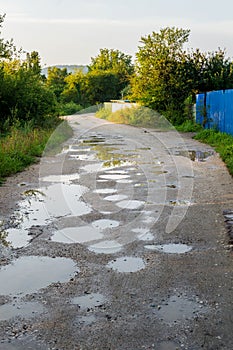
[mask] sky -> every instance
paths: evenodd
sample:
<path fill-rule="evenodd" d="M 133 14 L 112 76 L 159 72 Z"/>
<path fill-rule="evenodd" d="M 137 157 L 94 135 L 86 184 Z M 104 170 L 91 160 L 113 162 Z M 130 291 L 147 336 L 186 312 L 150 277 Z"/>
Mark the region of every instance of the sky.
<path fill-rule="evenodd" d="M 204 52 L 217 50 L 219 47 L 226 50 L 228 56 L 233 59 L 233 0 L 121 0 L 0 0 L 0 14 L 7 14 L 0 35 L 5 39 L 13 39 L 16 46 L 28 52 L 38 51 L 41 58 L 42 66 L 49 66 L 59 64 L 89 64 L 92 57 L 97 56 L 101 48 L 117 49 L 134 57 L 140 45 L 140 39 L 167 26 L 172 26 L 191 30 L 188 47 L 197 48 Z"/>

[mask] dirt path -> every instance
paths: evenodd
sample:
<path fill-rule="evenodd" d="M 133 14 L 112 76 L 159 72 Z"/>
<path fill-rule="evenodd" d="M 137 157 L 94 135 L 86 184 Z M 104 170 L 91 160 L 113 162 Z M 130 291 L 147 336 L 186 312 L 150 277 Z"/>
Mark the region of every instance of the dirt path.
<path fill-rule="evenodd" d="M 186 349 L 191 350 L 208 349 L 230 350 L 233 344 L 232 327 L 233 308 L 232 293 L 233 285 L 232 256 L 226 222 L 231 230 L 233 202 L 233 181 L 222 162 L 211 148 L 194 140 L 188 135 L 181 135 L 174 131 L 163 131 L 112 124 L 89 115 L 69 117 L 75 136 L 68 141 L 61 153 L 53 157 L 44 156 L 40 163 L 9 179 L 0 189 L 0 219 L 12 247 L 0 249 L 0 349 L 69 349 L 128 350 L 150 349 L 165 350 Z"/>

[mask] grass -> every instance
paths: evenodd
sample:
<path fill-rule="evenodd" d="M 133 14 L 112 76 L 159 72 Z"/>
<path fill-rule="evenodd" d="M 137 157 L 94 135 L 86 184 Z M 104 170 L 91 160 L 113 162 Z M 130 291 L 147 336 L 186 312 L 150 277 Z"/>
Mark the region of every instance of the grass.
<path fill-rule="evenodd" d="M 135 106 L 137 107 L 124 108 L 115 112 L 111 112 L 111 110 L 107 108 L 102 108 L 96 112 L 96 117 L 120 124 L 124 124 L 143 127 L 163 129 L 167 130 L 173 128 L 169 121 L 164 117 L 155 111 L 149 108 L 140 106 Z"/>
<path fill-rule="evenodd" d="M 196 124 L 196 123 L 190 120 L 186 120 L 185 122 L 180 125 L 176 126 L 175 127 L 177 131 L 182 132 L 198 132 L 202 130 L 203 130 L 203 128 L 200 124 Z"/>
<path fill-rule="evenodd" d="M 233 176 L 233 136 L 232 136 L 228 134 L 219 132 L 212 129 L 208 129 L 200 131 L 194 138 L 196 138 L 195 139 L 207 144 L 211 145 L 219 154 L 222 159 L 225 163 L 228 169 L 230 174 Z"/>
<path fill-rule="evenodd" d="M 31 164 L 37 162 L 39 157 L 43 154 L 45 147 L 51 152 L 56 150 L 58 146 L 72 135 L 72 130 L 66 121 L 64 121 L 57 127 L 55 132 L 51 129 L 45 129 L 33 128 L 26 126 L 23 128 L 13 127 L 8 135 L 0 138 L 0 182 L 3 182 L 6 177 L 21 171 Z"/>

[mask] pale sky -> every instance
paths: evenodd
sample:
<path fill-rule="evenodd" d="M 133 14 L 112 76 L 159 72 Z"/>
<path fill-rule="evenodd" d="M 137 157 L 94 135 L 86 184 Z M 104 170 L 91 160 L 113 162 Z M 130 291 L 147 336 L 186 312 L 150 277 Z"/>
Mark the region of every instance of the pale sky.
<path fill-rule="evenodd" d="M 0 14 L 6 13 L 6 17 L 2 31 L 2 36 L 6 39 L 13 38 L 14 42 L 18 48 L 22 47 L 27 52 L 38 51 L 41 57 L 42 65 L 69 64 L 89 64 L 91 57 L 98 55 L 100 48 L 118 49 L 123 52 L 134 56 L 140 44 L 140 38 L 167 26 L 172 26 L 191 30 L 189 42 L 189 47 L 199 48 L 203 51 L 213 51 L 219 48 L 226 48 L 228 57 L 233 58 L 233 0 L 227 0 L 102 0 L 0 0 Z"/>

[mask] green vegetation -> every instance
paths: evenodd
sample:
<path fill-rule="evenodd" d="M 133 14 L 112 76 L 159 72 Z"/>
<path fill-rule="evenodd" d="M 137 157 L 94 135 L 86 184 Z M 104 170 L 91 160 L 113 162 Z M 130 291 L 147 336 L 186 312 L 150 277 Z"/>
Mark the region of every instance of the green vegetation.
<path fill-rule="evenodd" d="M 220 156 L 225 163 L 231 175 L 233 176 L 233 136 L 213 130 L 207 129 L 209 130 L 203 130 L 198 133 L 195 137 L 195 139 L 213 146 Z"/>
<path fill-rule="evenodd" d="M 134 126 L 138 126 L 152 128 L 156 128 L 166 130 L 173 128 L 171 124 L 167 120 L 167 119 L 162 116 L 152 109 L 141 106 L 137 106 L 129 108 L 124 108 L 112 113 L 109 108 L 103 108 L 96 112 L 96 116 L 103 119 L 106 119 L 112 122 L 116 123 L 133 125 Z"/>
<path fill-rule="evenodd" d="M 176 130 L 180 132 L 197 132 L 202 130 L 203 128 L 200 124 L 196 124 L 196 123 L 190 120 L 186 120 L 185 122 L 180 125 L 178 125 L 176 126 Z"/>
<path fill-rule="evenodd" d="M 0 138 L 0 182 L 2 182 L 5 177 L 23 170 L 26 167 L 32 163 L 37 162 L 39 157 L 43 154 L 45 147 L 49 155 L 60 149 L 62 142 L 63 142 L 72 135 L 72 130 L 66 121 L 65 121 L 56 128 L 55 132 L 51 129 L 48 130 L 32 128 L 28 125 L 21 127 L 12 127 L 8 135 L 4 137 Z"/>

